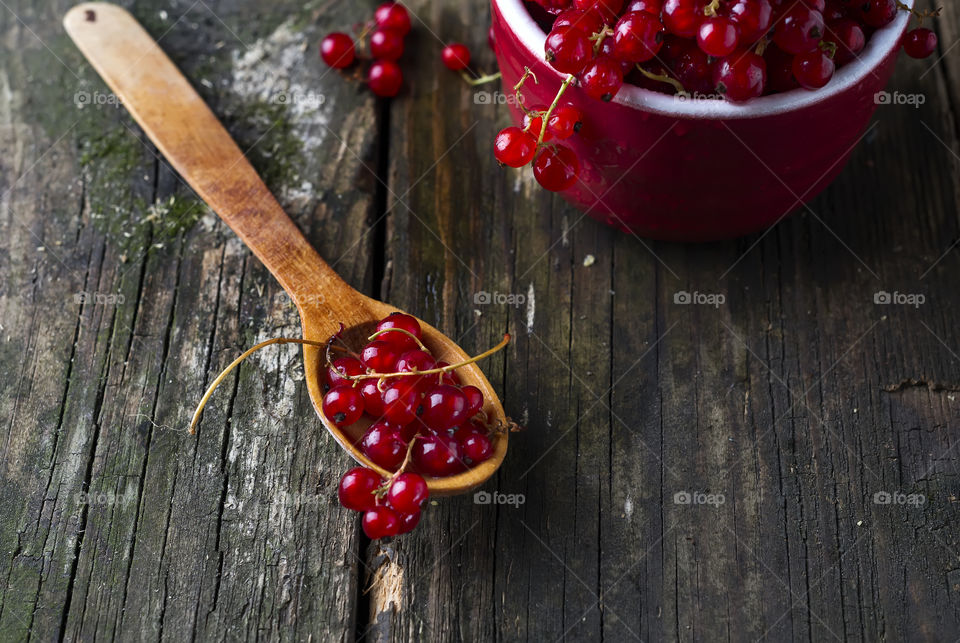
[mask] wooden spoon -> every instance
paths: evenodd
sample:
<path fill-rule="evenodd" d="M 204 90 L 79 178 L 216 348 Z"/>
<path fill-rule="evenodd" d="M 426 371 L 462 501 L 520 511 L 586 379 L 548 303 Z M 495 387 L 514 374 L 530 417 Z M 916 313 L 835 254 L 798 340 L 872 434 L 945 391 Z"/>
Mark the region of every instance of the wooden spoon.
<path fill-rule="evenodd" d="M 376 322 L 398 309 L 360 294 L 346 283 L 321 258 L 282 209 L 220 122 L 158 45 L 126 10 L 108 3 L 80 3 L 66 14 L 63 25 L 77 46 L 180 175 L 262 261 L 297 305 L 305 339 L 325 342 L 339 330 L 341 322 L 347 329 L 344 338 L 358 348 L 374 329 Z M 391 473 L 372 463 L 355 445 L 366 428 L 360 425 L 341 430 L 322 414 L 321 372 L 326 363 L 323 349 L 304 345 L 305 373 L 309 394 L 318 415 L 331 434 L 354 459 L 384 475 Z M 505 458 L 508 441 L 506 431 L 495 438 L 492 458 L 456 476 L 426 479 L 432 495 L 447 495 L 465 492 L 489 479 Z M 484 394 L 487 417 L 507 427 L 507 420 L 497 395 L 476 363 L 457 370 L 464 383 L 477 386 Z M 423 341 L 437 359 L 453 364 L 469 358 L 453 341 L 422 320 Z"/>

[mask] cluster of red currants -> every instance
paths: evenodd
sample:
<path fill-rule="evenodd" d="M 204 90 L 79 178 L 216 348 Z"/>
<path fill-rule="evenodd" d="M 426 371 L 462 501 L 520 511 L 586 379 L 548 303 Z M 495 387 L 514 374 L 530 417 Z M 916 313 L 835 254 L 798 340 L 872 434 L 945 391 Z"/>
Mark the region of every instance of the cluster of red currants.
<path fill-rule="evenodd" d="M 533 174 L 540 185 L 549 191 L 564 191 L 573 185 L 579 172 L 579 161 L 571 148 L 557 144 L 557 141 L 570 138 L 579 130 L 582 123 L 580 111 L 570 103 L 561 103 L 560 94 L 551 106 L 535 106 L 531 109 L 524 108 L 522 101 L 517 100 L 525 112 L 522 127 L 511 126 L 501 130 L 495 138 L 494 147 L 495 158 L 503 165 L 518 168 L 533 163 Z"/>
<path fill-rule="evenodd" d="M 872 33 L 893 21 L 898 9 L 911 10 L 896 0 L 534 0 L 551 23 L 545 46 L 546 59 L 561 73 L 575 75 L 584 91 L 593 98 L 610 101 L 625 81 L 659 91 L 710 94 L 715 92 L 734 102 L 800 87 L 817 90 L 829 81 L 837 67 L 858 57 Z M 902 46 L 913 57 L 928 57 L 938 45 L 933 31 L 920 27 L 906 34 Z M 937 13 L 913 11 L 921 20 Z"/>
<path fill-rule="evenodd" d="M 362 43 L 369 34 L 368 46 L 370 55 L 373 61 L 367 72 L 366 81 L 372 92 L 381 97 L 392 97 L 397 95 L 403 85 L 403 74 L 397 62 L 404 52 L 404 39 L 412 27 L 408 11 L 400 3 L 388 2 L 377 7 L 372 21 L 364 26 L 356 42 L 350 35 L 340 32 L 331 33 L 322 39 L 320 46 L 321 57 L 331 68 L 342 69 L 350 67 L 357 58 L 357 42 Z"/>
<path fill-rule="evenodd" d="M 457 474 L 493 456 L 496 428 L 487 427 L 483 392 L 473 385 L 462 385 L 455 371 L 458 366 L 437 361 L 423 343 L 420 325 L 414 317 L 396 312 L 380 321 L 375 332 L 359 354 L 330 359 L 323 378 L 328 389 L 322 403 L 323 415 L 340 428 L 357 423 L 366 415 L 373 422 L 357 444 L 363 454 L 381 468 L 395 473 L 385 481 L 374 469 L 359 467 L 352 469 L 341 479 L 339 495 L 343 507 L 364 512 L 363 529 L 371 539 L 409 532 L 419 521 L 419 506 L 427 498 L 427 486 L 422 476 L 443 477 Z"/>

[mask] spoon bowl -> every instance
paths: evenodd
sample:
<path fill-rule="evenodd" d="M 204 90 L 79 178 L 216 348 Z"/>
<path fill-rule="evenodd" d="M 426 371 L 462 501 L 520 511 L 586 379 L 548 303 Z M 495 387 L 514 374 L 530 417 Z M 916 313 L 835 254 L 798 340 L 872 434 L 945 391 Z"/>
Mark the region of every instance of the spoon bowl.
<path fill-rule="evenodd" d="M 109 3 L 95 2 L 77 5 L 66 14 L 63 24 L 76 45 L 179 174 L 240 238 L 266 266 L 297 305 L 305 339 L 324 343 L 345 327 L 345 336 L 359 350 L 379 320 L 398 309 L 366 296 L 349 286 L 323 261 L 275 199 L 221 123 L 153 39 L 125 9 Z M 372 463 L 357 446 L 364 424 L 341 429 L 324 416 L 322 374 L 326 361 L 323 349 L 304 344 L 304 366 L 309 395 L 320 420 L 345 451 L 358 462 L 386 476 L 391 473 Z M 499 467 L 507 452 L 508 434 L 504 430 L 493 438 L 494 453 L 489 459 L 456 475 L 439 478 L 425 476 L 431 495 L 449 495 L 466 492 L 487 480 Z M 463 383 L 479 387 L 485 398 L 484 410 L 492 423 L 507 427 L 508 421 L 494 389 L 474 362 L 456 370 Z M 420 319 L 424 343 L 438 361 L 458 364 L 469 357 L 456 343 Z"/>

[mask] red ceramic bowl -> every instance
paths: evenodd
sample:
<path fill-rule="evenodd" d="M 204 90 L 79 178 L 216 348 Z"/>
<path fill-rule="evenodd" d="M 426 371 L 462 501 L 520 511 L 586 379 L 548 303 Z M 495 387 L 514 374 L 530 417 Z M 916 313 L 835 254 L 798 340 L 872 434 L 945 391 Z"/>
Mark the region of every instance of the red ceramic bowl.
<path fill-rule="evenodd" d="M 860 58 L 840 68 L 827 86 L 817 92 L 799 89 L 738 104 L 712 99 L 684 99 L 625 84 L 611 104 L 596 101 L 572 85 L 563 96 L 585 114 L 582 130 L 568 141 L 581 162 L 579 181 L 562 195 L 584 212 L 604 222 L 644 237 L 681 241 L 705 241 L 732 238 L 769 227 L 816 196 L 837 176 L 863 133 L 890 76 L 909 15 L 901 10 L 894 22 L 873 34 Z M 528 66 L 540 83 L 528 79 L 521 92 L 525 105 L 550 104 L 565 76 L 555 71 L 544 59 L 545 34 L 520 0 L 492 0 L 494 38 L 504 88 L 512 88 Z M 518 124 L 523 114 L 511 103 L 512 116 Z"/>

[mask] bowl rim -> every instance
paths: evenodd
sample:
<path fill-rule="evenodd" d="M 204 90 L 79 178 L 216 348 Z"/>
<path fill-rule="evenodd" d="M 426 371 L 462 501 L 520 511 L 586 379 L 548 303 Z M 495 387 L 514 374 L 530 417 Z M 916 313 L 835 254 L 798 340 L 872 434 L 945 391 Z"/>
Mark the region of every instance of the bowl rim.
<path fill-rule="evenodd" d="M 626 83 L 611 102 L 643 111 L 678 117 L 702 119 L 749 119 L 800 110 L 825 101 L 859 84 L 870 74 L 874 74 L 879 65 L 899 46 L 910 17 L 909 11 L 898 10 L 896 18 L 888 25 L 874 32 L 860 56 L 838 69 L 831 81 L 822 89 L 811 91 L 800 88 L 777 94 L 755 98 L 743 103 L 736 103 L 715 99 L 687 99 L 654 91 Z M 566 77 L 546 63 L 544 49 L 546 35 L 524 6 L 524 0 L 492 0 L 503 17 L 505 22 L 532 56 L 544 64 L 559 81 Z M 904 0 L 904 4 L 912 8 L 915 0 Z"/>

